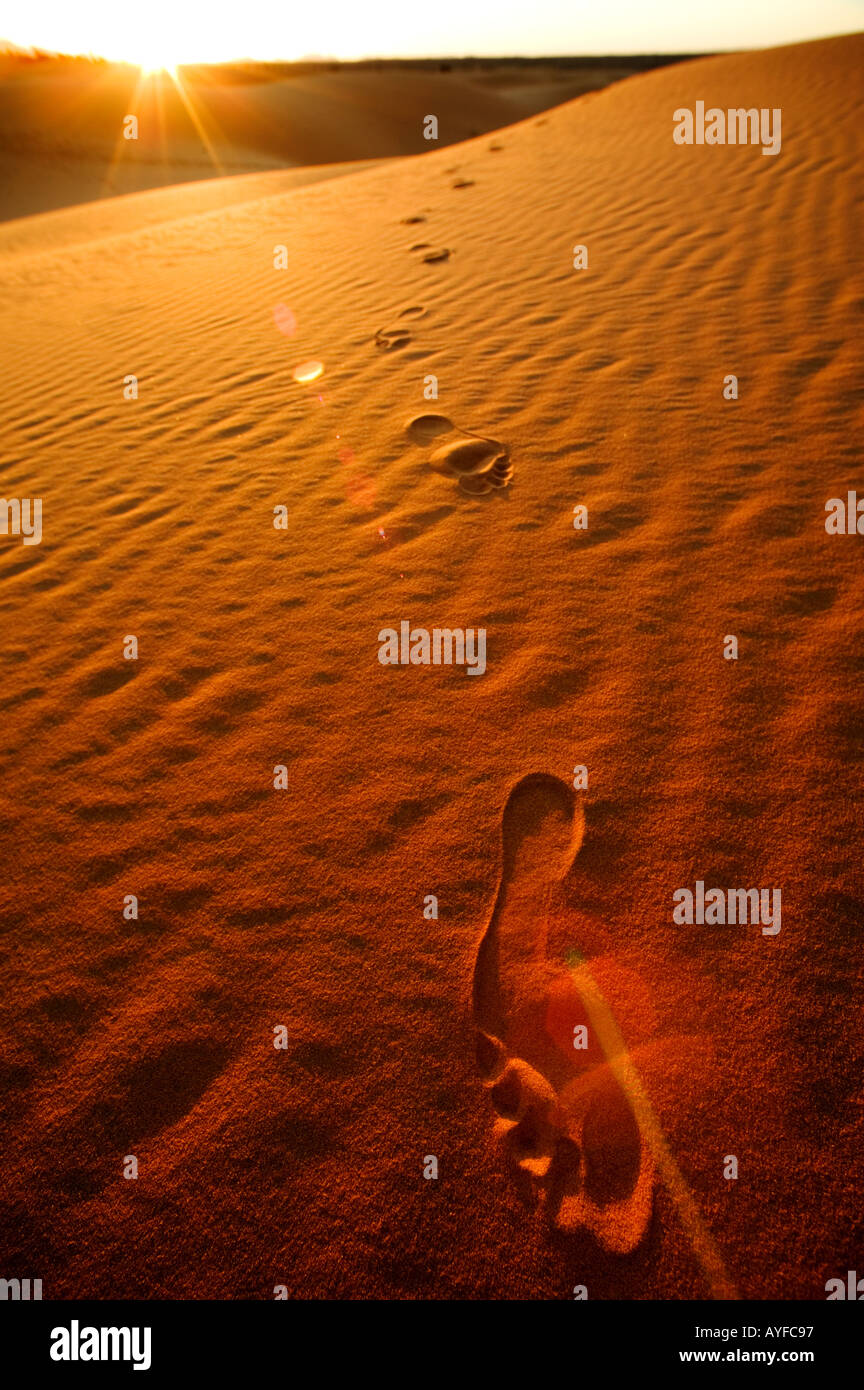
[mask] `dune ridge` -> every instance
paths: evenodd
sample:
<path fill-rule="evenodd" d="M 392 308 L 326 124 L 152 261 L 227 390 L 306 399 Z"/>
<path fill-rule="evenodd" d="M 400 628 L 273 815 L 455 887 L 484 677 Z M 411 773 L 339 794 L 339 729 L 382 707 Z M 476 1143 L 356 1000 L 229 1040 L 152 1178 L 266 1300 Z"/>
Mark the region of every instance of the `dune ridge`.
<path fill-rule="evenodd" d="M 182 68 L 175 74 L 141 74 L 135 66 L 44 54 L 38 57 L 0 51 L 0 174 L 3 184 L 2 216 L 21 217 L 94 199 L 105 200 L 136 191 L 297 166 L 310 166 L 425 153 L 430 147 L 423 130 L 427 113 L 439 113 L 438 146 L 455 144 L 655 65 L 680 61 L 678 55 L 580 59 L 332 62 L 281 64 L 244 63 Z M 133 140 L 124 137 L 126 118 L 131 112 L 139 123 Z"/>

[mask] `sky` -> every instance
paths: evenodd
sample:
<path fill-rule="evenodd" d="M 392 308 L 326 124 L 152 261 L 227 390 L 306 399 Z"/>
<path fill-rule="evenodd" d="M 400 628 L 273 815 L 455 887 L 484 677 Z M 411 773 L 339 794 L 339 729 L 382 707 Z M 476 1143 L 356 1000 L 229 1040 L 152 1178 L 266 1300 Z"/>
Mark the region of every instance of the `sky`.
<path fill-rule="evenodd" d="M 150 0 L 139 6 L 124 0 L 31 0 L 12 9 L 10 0 L 0 0 L 0 36 L 17 44 L 73 53 L 88 53 L 155 66 L 236 59 L 289 60 L 310 56 L 357 57 L 578 54 L 711 51 L 770 46 L 861 30 L 864 0 L 699 0 L 240 0 Z"/>

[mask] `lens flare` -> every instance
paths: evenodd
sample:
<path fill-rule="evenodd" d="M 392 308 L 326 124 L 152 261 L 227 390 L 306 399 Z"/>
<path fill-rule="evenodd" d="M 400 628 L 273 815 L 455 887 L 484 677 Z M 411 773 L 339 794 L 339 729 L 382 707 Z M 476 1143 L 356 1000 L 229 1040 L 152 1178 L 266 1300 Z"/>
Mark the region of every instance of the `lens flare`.
<path fill-rule="evenodd" d="M 372 479 L 364 475 L 357 475 L 346 479 L 346 493 L 350 501 L 360 508 L 371 509 L 375 504 L 375 485 Z"/>
<path fill-rule="evenodd" d="M 292 376 L 295 381 L 301 384 L 305 384 L 310 383 L 318 379 L 324 373 L 324 366 L 321 362 L 312 360 L 300 364 L 293 369 Z"/>
<path fill-rule="evenodd" d="M 279 303 L 273 310 L 273 317 L 276 328 L 286 336 L 293 336 L 297 329 L 297 321 L 294 313 L 287 305 Z"/>

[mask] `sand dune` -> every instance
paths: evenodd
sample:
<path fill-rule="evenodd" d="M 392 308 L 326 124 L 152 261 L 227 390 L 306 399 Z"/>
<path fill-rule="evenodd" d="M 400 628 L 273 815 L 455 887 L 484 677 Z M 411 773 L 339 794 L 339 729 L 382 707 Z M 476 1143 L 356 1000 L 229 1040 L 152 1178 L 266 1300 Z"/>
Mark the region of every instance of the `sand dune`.
<path fill-rule="evenodd" d="M 822 1298 L 825 1280 L 856 1266 L 861 1138 L 860 918 L 862 541 L 825 533 L 825 500 L 860 488 L 863 287 L 857 237 L 861 36 L 661 69 L 450 149 L 292 188 L 278 171 L 212 190 L 200 212 L 176 189 L 43 215 L 3 230 L 3 495 L 44 499 L 42 544 L 0 535 L 3 1038 L 1 1236 L 5 1270 L 43 1277 L 45 1296 L 272 1297 L 276 1284 L 299 1296 L 474 1297 L 684 1297 Z M 783 888 L 783 930 L 673 924 L 672 892 L 695 883 Z M 674 144 L 672 112 L 697 103 L 783 109 L 783 151 Z M 378 632 L 407 620 L 414 628 L 485 628 L 487 670 L 380 664 Z M 583 1060 L 569 1043 L 581 1022 L 593 1037 Z M 588 791 L 572 791 L 574 765 L 589 768 Z M 739 660 L 723 660 L 725 635 L 738 636 Z M 138 1157 L 138 1181 L 123 1180 L 124 1156 Z"/>
<path fill-rule="evenodd" d="M 90 70 L 73 66 L 68 75 L 15 73 L 0 86 L 0 172 L 3 176 L 5 217 L 21 217 L 84 201 L 227 175 L 365 159 L 370 154 L 405 154 L 425 150 L 418 104 L 436 100 L 444 108 L 455 84 L 446 77 L 382 82 L 369 75 L 323 75 L 242 86 L 188 85 L 188 94 L 166 78 L 140 82 L 137 70 L 120 67 Z M 447 142 L 503 124 L 516 114 L 506 99 L 456 84 L 458 127 Z M 123 138 L 124 117 L 133 112 L 140 123 L 136 140 Z"/>
<path fill-rule="evenodd" d="M 2 215 L 7 219 L 180 183 L 289 167 L 332 164 L 428 152 L 423 120 L 429 113 L 439 116 L 438 144 L 443 147 L 476 136 L 626 76 L 635 66 L 675 61 L 670 58 L 567 60 L 373 63 L 244 64 L 182 69 L 179 82 L 165 75 L 143 77 L 135 67 L 59 57 L 28 61 L 17 54 L 0 55 L 0 176 L 3 188 Z M 124 121 L 132 113 L 139 120 L 135 139 L 124 136 Z"/>
<path fill-rule="evenodd" d="M 96 214 L 89 205 L 19 217 L 7 222 L 0 222 L 0 255 L 39 255 L 75 244 L 94 243 L 195 217 L 207 212 L 218 212 L 239 204 L 254 202 L 315 183 L 354 174 L 375 166 L 381 161 L 356 161 L 207 179 L 101 200 Z"/>

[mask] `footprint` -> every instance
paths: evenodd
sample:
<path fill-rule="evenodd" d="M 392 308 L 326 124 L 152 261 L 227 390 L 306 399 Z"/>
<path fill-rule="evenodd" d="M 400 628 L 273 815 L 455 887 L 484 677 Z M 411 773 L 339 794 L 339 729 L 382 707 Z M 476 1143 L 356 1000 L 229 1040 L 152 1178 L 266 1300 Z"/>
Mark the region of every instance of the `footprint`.
<path fill-rule="evenodd" d="M 474 186 L 474 181 L 469 179 L 461 178 L 454 181 L 451 185 L 452 188 L 459 189 Z"/>
<path fill-rule="evenodd" d="M 488 150 L 492 152 L 497 152 L 501 151 L 504 147 L 499 143 L 493 142 L 488 145 Z"/>
<path fill-rule="evenodd" d="M 378 330 L 375 337 L 375 343 L 378 348 L 385 351 L 392 351 L 405 347 L 411 340 L 411 335 L 405 328 L 395 327 L 384 330 Z"/>
<path fill-rule="evenodd" d="M 433 247 L 429 242 L 421 242 L 413 244 L 409 249 L 411 253 L 423 252 L 427 253 L 421 257 L 423 261 L 429 263 L 444 261 L 449 259 L 451 252 L 449 248 L 439 248 Z"/>
<path fill-rule="evenodd" d="M 452 431 L 454 427 L 451 421 L 445 416 L 433 414 L 425 414 L 410 420 L 407 430 L 409 437 L 416 443 L 425 444 L 430 442 L 438 436 Z"/>
<path fill-rule="evenodd" d="M 376 346 L 380 349 L 386 351 L 392 351 L 406 346 L 411 340 L 411 335 L 406 327 L 400 324 L 386 329 L 378 330 L 375 337 Z M 417 319 L 425 316 L 429 312 L 424 306 L 410 305 L 399 312 L 399 319 Z"/>
<path fill-rule="evenodd" d="M 413 215 L 401 219 L 401 225 L 412 225 L 425 222 L 428 219 L 423 215 Z"/>
<path fill-rule="evenodd" d="M 430 456 L 429 463 L 434 470 L 457 479 L 461 490 L 472 495 L 481 495 L 507 486 L 512 479 L 513 471 L 506 446 L 492 439 L 457 429 L 449 419 L 441 415 L 421 415 L 410 421 L 407 428 L 408 435 L 414 442 L 425 445 L 441 440 Z"/>
<path fill-rule="evenodd" d="M 556 897 L 582 842 L 585 818 L 570 788 L 556 777 L 538 774 L 523 778 L 512 790 L 503 814 L 503 866 L 495 907 L 478 950 L 473 987 L 473 1009 L 477 1030 L 477 1061 L 498 1118 L 496 1129 L 510 1163 L 554 1227 L 567 1232 L 588 1230 L 608 1254 L 629 1254 L 642 1240 L 652 1215 L 655 1167 L 637 1115 L 643 1112 L 641 1087 L 632 1057 L 624 1041 L 619 1021 L 632 1042 L 642 1043 L 653 1026 L 653 1006 L 644 983 L 609 957 L 594 957 L 589 966 L 574 951 L 565 959 L 554 931 L 562 915 Z M 572 1046 L 577 1027 L 587 1029 L 588 1047 L 579 1051 Z"/>

